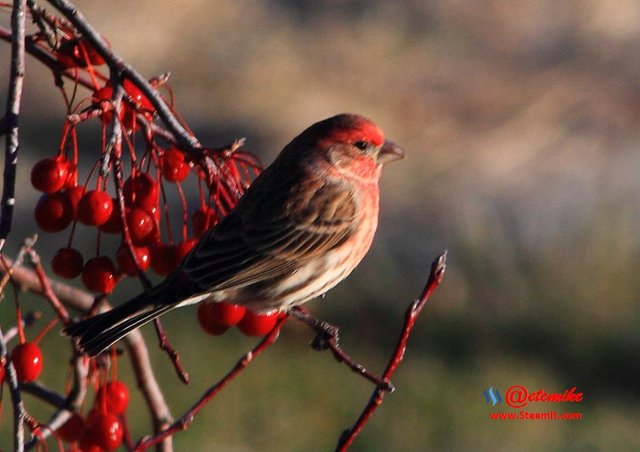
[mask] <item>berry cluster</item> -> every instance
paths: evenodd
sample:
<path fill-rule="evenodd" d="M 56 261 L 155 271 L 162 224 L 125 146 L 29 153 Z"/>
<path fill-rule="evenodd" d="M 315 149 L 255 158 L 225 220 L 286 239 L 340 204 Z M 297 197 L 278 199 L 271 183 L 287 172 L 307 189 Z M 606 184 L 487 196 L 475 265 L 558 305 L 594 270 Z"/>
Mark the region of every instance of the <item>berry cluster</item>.
<path fill-rule="evenodd" d="M 57 433 L 62 440 L 70 444 L 78 443 L 80 450 L 112 450 L 118 448 L 123 440 L 125 425 L 123 420 L 129 401 L 129 390 L 123 382 L 114 380 L 98 387 L 93 405 L 85 417 L 77 412 L 73 413 L 66 423 L 61 426 Z"/>
<path fill-rule="evenodd" d="M 34 164 L 31 170 L 31 185 L 41 193 L 33 213 L 37 224 L 44 233 L 66 234 L 51 261 L 52 272 L 65 279 L 79 278 L 88 290 L 101 294 L 111 293 L 122 279 L 131 276 L 142 277 L 149 270 L 162 277 L 174 271 L 206 231 L 217 224 L 235 205 L 243 192 L 260 172 L 262 165 L 253 154 L 238 150 L 239 142 L 221 149 L 206 149 L 191 145 L 188 127 L 174 111 L 172 93 L 163 75 L 144 84 L 131 69 L 113 71 L 104 64 L 110 53 L 96 50 L 102 47 L 97 40 L 84 38 L 69 22 L 30 7 L 29 11 L 39 31 L 29 36 L 29 44 L 38 50 L 35 54 L 51 68 L 66 105 L 66 114 L 59 146 L 47 157 Z M 128 386 L 116 379 L 116 350 L 111 349 L 114 374 L 105 377 L 107 354 L 92 360 L 77 356 L 73 357 L 89 366 L 89 374 L 75 379 L 69 374 L 65 391 L 69 395 L 72 388 L 93 388 L 96 396 L 88 408 L 75 411 L 65 424 L 52 434 L 71 445 L 71 450 L 112 450 L 118 448 L 128 435 L 125 414 L 129 400 Z M 197 316 L 206 332 L 219 335 L 236 324 L 244 334 L 255 336 L 267 334 L 274 326 L 281 314 L 256 314 L 228 303 L 200 305 Z M 38 343 L 55 322 L 69 320 L 65 312 L 50 322 L 34 340 L 26 341 L 20 308 L 16 297 L 17 326 L 19 342 L 0 363 L 0 386 L 5 378 L 7 361 L 13 363 L 20 384 L 38 381 L 43 369 L 43 354 Z M 78 130 L 90 123 L 100 126 L 100 146 L 80 145 Z M 34 435 L 41 435 L 42 425 L 34 423 L 31 427 Z"/>
<path fill-rule="evenodd" d="M 251 336 L 261 336 L 265 335 L 271 331 L 282 314 L 277 312 L 258 314 L 246 309 L 245 307 L 225 302 L 204 302 L 199 304 L 197 314 L 201 328 L 207 333 L 211 335 L 220 335 L 224 333 L 233 326 L 237 326 L 240 331 L 246 335 Z"/>
<path fill-rule="evenodd" d="M 139 275 L 151 268 L 157 275 L 164 276 L 174 271 L 205 231 L 215 225 L 237 201 L 242 192 L 259 172 L 261 164 L 252 154 L 235 150 L 187 152 L 179 148 L 164 134 L 157 133 L 156 112 L 153 104 L 130 79 L 122 79 L 123 96 L 120 103 L 115 101 L 112 82 L 95 67 L 105 62 L 84 38 L 73 38 L 63 28 L 58 32 L 63 36 L 54 55 L 64 70 L 88 71 L 94 86 L 93 94 L 75 104 L 67 100 L 69 114 L 64 125 L 61 143 L 55 155 L 37 162 L 31 170 L 31 184 L 42 193 L 33 213 L 40 230 L 55 233 L 70 229 L 68 244 L 58 250 L 52 260 L 53 271 L 61 277 L 71 279 L 79 276 L 86 289 L 99 293 L 110 293 L 123 277 Z M 97 119 L 102 123 L 102 144 L 99 154 L 93 157 L 92 166 L 83 183 L 79 183 L 79 148 L 76 130 L 82 123 Z M 78 224 L 97 230 L 96 251 L 90 254 L 74 245 L 74 234 Z M 100 248 L 100 237 L 105 234 L 120 236 L 120 243 L 112 255 Z M 182 186 L 186 183 L 197 185 L 199 196 L 197 209 L 190 209 Z M 121 127 L 123 140 L 120 149 L 108 144 L 106 138 L 116 123 Z M 169 89 L 164 80 L 156 80 L 151 83 L 159 99 L 172 108 L 159 88 Z M 170 186 L 176 187 L 181 203 L 168 202 L 167 191 Z M 136 135 L 142 135 L 145 145 L 141 153 L 136 147 Z M 182 220 L 179 234 L 172 231 L 177 219 Z M 89 152 L 82 152 L 83 158 L 91 156 Z M 211 161 L 215 170 L 212 175 Z"/>

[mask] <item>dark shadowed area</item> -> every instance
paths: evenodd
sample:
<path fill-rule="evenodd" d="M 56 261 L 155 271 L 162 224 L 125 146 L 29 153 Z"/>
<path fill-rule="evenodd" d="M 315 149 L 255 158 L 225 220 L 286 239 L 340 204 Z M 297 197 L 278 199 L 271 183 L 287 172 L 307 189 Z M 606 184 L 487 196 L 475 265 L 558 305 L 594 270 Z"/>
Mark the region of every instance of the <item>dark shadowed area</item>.
<path fill-rule="evenodd" d="M 217 146 L 245 136 L 248 148 L 269 163 L 288 141 L 314 121 L 342 112 L 357 112 L 373 119 L 407 151 L 407 159 L 384 168 L 380 226 L 371 252 L 351 277 L 321 300 L 306 305 L 315 314 L 341 327 L 342 345 L 372 370 L 381 372 L 399 331 L 405 307 L 421 292 L 432 260 L 444 249 L 450 250 L 445 279 L 421 317 L 394 382 L 399 390 L 388 397 L 353 446 L 353 450 L 631 450 L 640 448 L 639 324 L 640 264 L 640 87 L 640 3 L 628 0 L 407 1 L 178 1 L 153 0 L 97 2 L 84 0 L 76 3 L 121 56 L 149 78 L 169 70 L 177 107 L 203 143 Z M 176 450 L 274 451 L 332 450 L 342 430 L 353 424 L 373 388 L 325 355 L 310 350 L 311 331 L 291 321 L 276 345 L 261 357 L 196 418 L 189 430 L 175 435 Z M 156 349 L 152 328 L 144 327 L 161 382 L 176 417 L 255 343 L 234 331 L 219 338 L 207 337 L 198 327 L 193 307 L 166 316 L 164 324 L 194 382 L 186 388 L 177 380 L 165 355 Z M 49 72 L 29 58 L 23 108 L 20 178 L 16 225 L 7 252 L 16 252 L 23 237 L 37 231 L 31 210 L 38 195 L 28 182 L 30 168 L 36 160 L 55 153 L 62 128 L 64 105 Z M 575 387 L 585 395 L 581 403 L 533 403 L 522 409 L 531 412 L 582 412 L 583 420 L 491 421 L 490 412 L 521 412 L 505 405 L 488 405 L 482 391 L 497 387 L 503 396 L 512 384 L 554 393 Z M 67 345 L 53 333 L 42 344 L 49 361 L 42 378 L 49 385 L 63 388 L 66 362 L 55 362 L 55 349 Z M 127 412 L 135 438 L 151 429 L 138 394 Z M 39 249 L 45 260 L 68 239 L 67 233 L 40 235 Z M 0 42 L 0 102 L 5 108 L 9 46 Z M 86 128 L 80 138 L 81 150 L 91 156 L 99 147 L 99 131 Z M 11 422 L 7 393 L 0 425 L 0 450 L 9 444 Z M 121 286 L 112 299 L 120 303 L 141 289 L 133 280 Z M 0 318 L 8 323 L 14 314 L 12 304 L 2 303 Z M 79 229 L 89 254 L 96 235 Z M 123 359 L 119 373 L 135 387 L 129 367 Z M 26 296 L 23 309 L 39 308 Z"/>

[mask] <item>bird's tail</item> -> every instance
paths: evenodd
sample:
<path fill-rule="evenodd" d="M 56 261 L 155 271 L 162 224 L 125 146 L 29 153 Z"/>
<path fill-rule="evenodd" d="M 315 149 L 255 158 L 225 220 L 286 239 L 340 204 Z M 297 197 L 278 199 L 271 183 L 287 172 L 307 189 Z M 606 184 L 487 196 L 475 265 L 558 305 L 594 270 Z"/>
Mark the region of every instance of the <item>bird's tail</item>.
<path fill-rule="evenodd" d="M 79 338 L 79 349 L 91 356 L 95 356 L 132 331 L 175 307 L 175 304 L 158 304 L 153 290 L 151 293 L 144 293 L 129 301 L 108 311 L 67 326 L 63 331 L 64 335 Z"/>

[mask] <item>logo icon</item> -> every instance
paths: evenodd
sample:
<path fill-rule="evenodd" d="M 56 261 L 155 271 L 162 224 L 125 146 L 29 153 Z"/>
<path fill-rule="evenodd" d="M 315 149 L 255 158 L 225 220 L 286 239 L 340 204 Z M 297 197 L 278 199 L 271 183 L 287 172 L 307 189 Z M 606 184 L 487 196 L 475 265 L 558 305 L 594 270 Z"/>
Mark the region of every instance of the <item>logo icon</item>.
<path fill-rule="evenodd" d="M 489 389 L 485 389 L 483 393 L 487 404 L 492 404 L 492 406 L 494 406 L 498 403 L 502 403 L 502 398 L 498 389 L 496 387 L 495 391 L 494 389 L 495 388 L 491 387 Z"/>

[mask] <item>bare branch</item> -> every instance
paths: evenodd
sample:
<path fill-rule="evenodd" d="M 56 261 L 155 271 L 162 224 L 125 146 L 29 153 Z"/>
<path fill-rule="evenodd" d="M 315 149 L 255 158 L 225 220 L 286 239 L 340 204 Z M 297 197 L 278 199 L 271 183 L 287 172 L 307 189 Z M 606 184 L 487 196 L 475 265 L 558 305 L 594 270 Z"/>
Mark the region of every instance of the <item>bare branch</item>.
<path fill-rule="evenodd" d="M 69 323 L 70 320 L 69 315 L 66 309 L 61 303 L 54 291 L 52 289 L 48 279 L 42 266 L 40 257 L 34 249 L 30 249 L 29 253 L 31 261 L 34 267 L 35 272 L 39 279 L 42 287 L 43 295 L 50 303 L 55 311 L 58 317 L 65 325 Z"/>
<path fill-rule="evenodd" d="M 19 452 L 24 451 L 24 424 L 27 416 L 21 396 L 20 389 L 18 383 L 16 370 L 9 358 L 8 351 L 1 327 L 0 328 L 0 365 L 4 364 L 5 370 L 5 378 L 7 378 L 12 404 L 13 410 L 14 427 L 13 431 L 14 445 L 14 451 Z"/>
<path fill-rule="evenodd" d="M 369 371 L 362 365 L 358 363 L 349 356 L 339 344 L 338 333 L 338 328 L 318 319 L 310 314 L 307 310 L 300 306 L 295 306 L 290 312 L 291 316 L 308 325 L 318 333 L 312 344 L 312 348 L 319 351 L 330 350 L 337 361 L 346 365 L 354 372 L 372 382 L 379 388 L 389 392 L 396 390 L 391 382 Z"/>
<path fill-rule="evenodd" d="M 405 320 L 402 331 L 391 358 L 383 375 L 384 379 L 389 380 L 402 361 L 404 356 L 408 339 L 419 315 L 431 295 L 439 285 L 445 272 L 447 251 L 445 251 L 435 259 L 432 264 L 428 280 L 419 299 L 411 303 L 405 315 Z M 385 393 L 384 389 L 378 387 L 374 391 L 368 403 L 354 425 L 349 429 L 344 431 L 339 440 L 336 450 L 341 451 L 346 451 L 368 421 L 375 411 L 382 403 Z"/>
<path fill-rule="evenodd" d="M 6 134 L 4 177 L 2 197 L 0 201 L 0 253 L 4 246 L 4 244 L 12 226 L 12 220 L 15 201 L 15 190 L 16 174 L 19 145 L 19 136 L 18 119 L 20 111 L 25 69 L 24 65 L 25 59 L 25 28 L 26 0 L 14 0 L 11 22 L 12 31 L 11 52 L 11 62 L 7 103 L 4 117 L 1 122 L 0 135 Z"/>
<path fill-rule="evenodd" d="M 169 340 L 162 324 L 161 320 L 158 317 L 154 319 L 154 325 L 158 340 L 160 349 L 166 353 L 171 361 L 171 362 L 178 377 L 184 384 L 190 384 L 190 376 L 183 367 L 181 363 L 179 354 L 175 349 Z"/>

